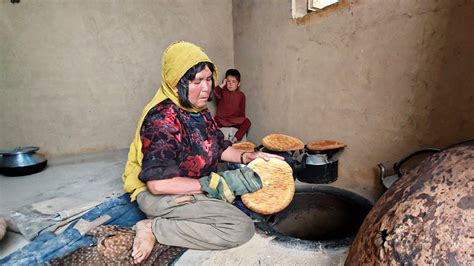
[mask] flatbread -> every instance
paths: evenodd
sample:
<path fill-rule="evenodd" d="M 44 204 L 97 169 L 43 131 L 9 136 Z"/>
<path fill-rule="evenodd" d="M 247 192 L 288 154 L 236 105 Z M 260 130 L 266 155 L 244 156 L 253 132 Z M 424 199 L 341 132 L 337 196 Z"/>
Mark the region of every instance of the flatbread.
<path fill-rule="evenodd" d="M 307 149 L 311 151 L 321 151 L 337 149 L 342 148 L 348 146 L 345 144 L 337 141 L 331 140 L 316 140 L 307 144 Z"/>
<path fill-rule="evenodd" d="M 245 194 L 241 196 L 242 202 L 251 210 L 257 213 L 264 214 L 271 214 L 279 212 L 286 208 L 292 201 L 295 191 L 295 185 L 293 177 L 292 168 L 284 161 L 273 158 L 268 161 L 258 158 L 249 163 L 248 166 L 249 167 L 259 174 L 262 180 L 262 189 L 252 193 Z"/>
<path fill-rule="evenodd" d="M 267 149 L 273 151 L 293 151 L 300 150 L 304 149 L 304 143 L 300 140 L 296 138 L 287 135 L 281 134 L 272 134 L 265 136 L 262 140 L 262 145 Z"/>
<path fill-rule="evenodd" d="M 248 141 L 243 141 L 245 142 L 241 142 L 233 144 L 232 147 L 233 147 L 241 151 L 250 152 L 256 151 L 255 150 L 256 146 L 257 145 L 253 143 Z"/>

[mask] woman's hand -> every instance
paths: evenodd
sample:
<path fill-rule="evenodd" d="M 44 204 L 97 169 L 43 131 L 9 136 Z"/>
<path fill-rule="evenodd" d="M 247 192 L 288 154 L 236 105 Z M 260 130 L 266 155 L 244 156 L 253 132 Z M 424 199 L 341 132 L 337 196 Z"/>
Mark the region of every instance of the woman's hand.
<path fill-rule="evenodd" d="M 267 153 L 263 152 L 245 152 L 243 155 L 243 161 L 246 165 L 247 164 L 254 160 L 258 158 L 261 158 L 265 160 L 266 161 L 270 160 L 270 158 L 275 158 L 280 160 L 284 160 L 284 157 L 274 154 Z"/>

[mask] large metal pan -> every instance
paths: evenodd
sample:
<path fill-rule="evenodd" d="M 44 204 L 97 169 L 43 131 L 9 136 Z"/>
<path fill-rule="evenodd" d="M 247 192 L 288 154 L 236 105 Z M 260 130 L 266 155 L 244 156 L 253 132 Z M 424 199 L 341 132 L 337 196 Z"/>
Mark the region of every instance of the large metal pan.
<path fill-rule="evenodd" d="M 36 173 L 42 170 L 46 167 L 47 161 L 43 155 L 36 153 L 39 147 L 17 147 L 12 150 L 0 150 L 0 174 L 11 176 L 20 176 L 32 174 Z"/>

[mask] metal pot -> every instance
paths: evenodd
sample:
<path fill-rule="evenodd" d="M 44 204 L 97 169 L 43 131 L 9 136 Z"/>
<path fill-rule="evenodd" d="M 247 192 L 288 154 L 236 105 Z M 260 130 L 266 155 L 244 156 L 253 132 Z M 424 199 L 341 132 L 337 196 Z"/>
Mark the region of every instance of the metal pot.
<path fill-rule="evenodd" d="M 301 166 L 298 170 L 297 179 L 303 182 L 310 183 L 321 184 L 330 183 L 336 180 L 338 176 L 338 160 L 340 153 L 343 149 L 343 147 L 337 149 L 321 151 L 311 151 L 307 150 L 303 155 L 301 159 Z"/>
<path fill-rule="evenodd" d="M 385 191 L 395 183 L 399 179 L 406 173 L 407 169 L 413 168 L 417 165 L 424 159 L 431 155 L 440 151 L 440 149 L 434 148 L 426 148 L 413 152 L 400 160 L 394 164 L 393 169 L 394 174 L 389 176 L 385 176 L 385 168 L 382 163 L 376 164 L 379 168 L 379 178 L 384 190 Z"/>
<path fill-rule="evenodd" d="M 43 155 L 36 153 L 39 147 L 17 147 L 12 150 L 0 150 L 0 173 L 9 176 L 19 176 L 33 174 L 38 172 L 42 170 L 46 167 L 47 161 Z"/>

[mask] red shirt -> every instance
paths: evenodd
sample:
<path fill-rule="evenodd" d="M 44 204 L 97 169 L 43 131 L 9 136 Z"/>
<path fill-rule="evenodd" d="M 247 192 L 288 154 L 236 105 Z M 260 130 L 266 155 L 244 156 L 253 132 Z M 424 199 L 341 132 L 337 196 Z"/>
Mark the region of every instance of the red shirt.
<path fill-rule="evenodd" d="M 230 91 L 226 89 L 222 89 L 220 86 L 216 86 L 214 90 L 214 94 L 217 100 L 217 109 L 215 119 L 218 123 L 224 126 L 232 126 L 239 125 L 244 122 L 246 118 L 245 111 L 246 103 L 245 94 L 239 90 L 234 91 Z"/>

